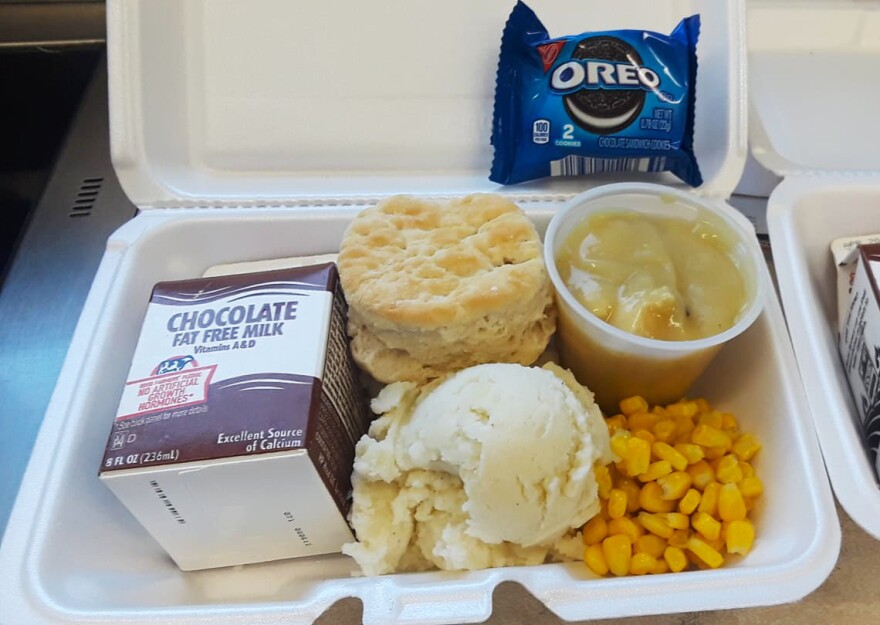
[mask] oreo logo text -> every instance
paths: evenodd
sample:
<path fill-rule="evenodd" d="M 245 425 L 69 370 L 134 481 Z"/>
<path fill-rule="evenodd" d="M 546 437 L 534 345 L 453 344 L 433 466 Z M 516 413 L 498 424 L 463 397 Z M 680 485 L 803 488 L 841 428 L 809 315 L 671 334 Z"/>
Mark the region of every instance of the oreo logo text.
<path fill-rule="evenodd" d="M 658 88 L 661 82 L 657 73 L 648 68 L 630 63 L 624 63 L 596 60 L 571 60 L 556 67 L 551 74 L 550 86 L 555 92 L 568 93 L 581 88 L 597 88 L 618 87 L 631 89 L 638 88 L 652 91 Z"/>

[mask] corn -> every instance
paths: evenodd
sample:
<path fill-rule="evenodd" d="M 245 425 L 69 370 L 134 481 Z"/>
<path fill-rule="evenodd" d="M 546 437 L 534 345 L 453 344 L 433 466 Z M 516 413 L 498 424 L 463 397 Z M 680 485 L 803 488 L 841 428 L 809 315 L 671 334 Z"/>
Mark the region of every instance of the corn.
<path fill-rule="evenodd" d="M 634 548 L 637 553 L 646 553 L 655 558 L 661 558 L 668 543 L 662 538 L 654 534 L 648 533 L 639 537 L 634 544 Z"/>
<path fill-rule="evenodd" d="M 677 471 L 656 479 L 662 490 L 661 498 L 665 500 L 679 500 L 685 495 L 690 488 L 692 482 L 690 474 L 684 471 Z"/>
<path fill-rule="evenodd" d="M 694 430 L 694 424 L 691 419 L 684 417 L 676 417 L 675 420 L 676 425 L 675 440 L 676 443 L 690 443 L 692 431 Z"/>
<path fill-rule="evenodd" d="M 663 406 L 659 405 L 655 405 L 650 411 L 654 413 L 661 417 L 661 419 L 665 419 L 669 418 L 669 414 Z"/>
<path fill-rule="evenodd" d="M 716 482 L 711 482 L 704 490 L 698 507 L 698 511 L 714 516 L 717 510 L 718 500 L 720 485 Z"/>
<path fill-rule="evenodd" d="M 627 493 L 619 488 L 614 488 L 609 492 L 608 507 L 608 514 L 611 519 L 619 519 L 625 515 L 627 507 Z"/>
<path fill-rule="evenodd" d="M 656 567 L 657 559 L 646 553 L 637 553 L 632 556 L 629 573 L 635 575 L 643 575 L 649 573 Z"/>
<path fill-rule="evenodd" d="M 627 440 L 627 452 L 624 457 L 627 475 L 634 477 L 647 471 L 650 463 L 650 454 L 651 444 L 640 438 L 632 437 Z"/>
<path fill-rule="evenodd" d="M 605 557 L 602 544 L 594 544 L 589 546 L 585 549 L 584 560 L 588 567 L 595 573 L 600 576 L 608 575 L 607 574 L 609 570 Z"/>
<path fill-rule="evenodd" d="M 687 558 L 684 552 L 681 548 L 674 546 L 670 546 L 665 549 L 663 556 L 664 560 L 667 564 L 672 572 L 680 572 L 687 567 Z"/>
<path fill-rule="evenodd" d="M 632 545 L 629 538 L 625 535 L 620 534 L 606 537 L 602 543 L 602 549 L 604 557 L 610 572 L 616 576 L 621 576 L 625 575 L 629 572 L 632 554 Z"/>
<path fill-rule="evenodd" d="M 598 464 L 594 466 L 594 471 L 598 487 L 598 494 L 601 499 L 608 499 L 611 490 L 613 486 L 609 468 L 605 465 Z"/>
<path fill-rule="evenodd" d="M 661 419 L 653 428 L 653 432 L 656 440 L 666 443 L 674 439 L 676 429 L 676 425 L 674 420 L 670 419 Z"/>
<path fill-rule="evenodd" d="M 688 529 L 690 522 L 688 515 L 682 513 L 670 512 L 662 516 L 673 529 L 679 530 Z"/>
<path fill-rule="evenodd" d="M 687 528 L 683 530 L 675 530 L 672 535 L 668 540 L 670 546 L 682 547 L 682 548 L 686 546 L 687 542 L 690 537 L 691 533 Z"/>
<path fill-rule="evenodd" d="M 693 517 L 691 522 L 693 527 L 700 535 L 709 540 L 715 540 L 720 537 L 721 527 L 721 523 L 710 515 L 704 512 L 698 512 Z"/>
<path fill-rule="evenodd" d="M 729 448 L 725 446 L 718 446 L 716 447 L 711 447 L 705 448 L 705 455 L 708 460 L 715 460 L 719 459 L 729 452 Z"/>
<path fill-rule="evenodd" d="M 630 435 L 628 431 L 624 430 L 620 430 L 613 435 L 610 440 L 611 451 L 619 458 L 622 459 L 626 458 L 629 452 L 628 449 L 628 442 Z"/>
<path fill-rule="evenodd" d="M 634 436 L 648 442 L 649 445 L 653 444 L 655 440 L 653 433 L 649 430 L 645 429 L 640 429 L 635 432 Z"/>
<path fill-rule="evenodd" d="M 692 418 L 699 412 L 699 408 L 696 402 L 692 401 L 680 401 L 673 404 L 667 405 L 666 409 L 670 416 Z"/>
<path fill-rule="evenodd" d="M 724 484 L 740 482 L 743 478 L 743 474 L 736 456 L 732 454 L 728 454 L 719 459 L 715 472 L 716 480 Z"/>
<path fill-rule="evenodd" d="M 598 515 L 588 521 L 584 526 L 582 532 L 582 538 L 585 544 L 590 545 L 600 543 L 608 534 L 608 524 L 605 519 Z"/>
<path fill-rule="evenodd" d="M 692 537 L 688 540 L 687 549 L 703 562 L 711 568 L 718 568 L 723 562 L 723 556 L 718 551 L 708 544 L 697 537 Z"/>
<path fill-rule="evenodd" d="M 740 491 L 744 498 L 753 498 L 759 496 L 763 493 L 763 483 L 757 476 L 750 476 L 748 477 L 744 477 L 739 484 Z"/>
<path fill-rule="evenodd" d="M 648 409 L 647 401 L 641 396 L 633 396 L 621 400 L 619 405 L 621 413 L 628 416 L 637 412 L 646 412 Z"/>
<path fill-rule="evenodd" d="M 639 495 L 639 504 L 642 509 L 651 512 L 669 512 L 673 510 L 675 506 L 675 502 L 670 500 L 664 500 L 662 496 L 663 490 L 661 486 L 656 482 L 647 482 L 641 489 Z"/>
<path fill-rule="evenodd" d="M 689 515 L 695 511 L 700 502 L 701 497 L 699 491 L 691 488 L 679 502 L 679 511 L 684 514 Z"/>
<path fill-rule="evenodd" d="M 701 460 L 693 464 L 688 467 L 687 472 L 690 476 L 692 481 L 692 485 L 698 490 L 704 490 L 709 483 L 713 482 L 715 478 L 713 469 L 706 460 Z"/>
<path fill-rule="evenodd" d="M 669 566 L 663 558 L 661 553 L 661 556 L 656 559 L 656 563 L 654 567 L 650 572 L 653 574 L 666 574 L 669 570 Z"/>
<path fill-rule="evenodd" d="M 691 438 L 692 442 L 705 447 L 723 447 L 730 448 L 732 442 L 728 434 L 716 428 L 704 424 L 700 424 L 695 427 L 692 433 Z"/>
<path fill-rule="evenodd" d="M 737 438 L 732 447 L 733 453 L 740 459 L 747 462 L 753 458 L 761 448 L 761 444 L 755 436 L 747 433 L 742 435 Z"/>
<path fill-rule="evenodd" d="M 624 517 L 625 518 L 614 519 L 608 523 L 608 536 L 619 535 L 624 535 L 628 537 L 633 544 L 644 533 L 641 527 L 631 519 Z"/>
<path fill-rule="evenodd" d="M 627 421 L 625 415 L 619 414 L 612 417 L 605 419 L 606 426 L 608 427 L 609 433 L 613 435 L 613 434 L 619 430 L 625 430 L 627 427 Z"/>
<path fill-rule="evenodd" d="M 672 466 L 668 461 L 662 460 L 653 462 L 649 466 L 648 471 L 636 477 L 640 482 L 647 482 L 657 480 L 672 473 Z"/>
<path fill-rule="evenodd" d="M 615 480 L 616 489 L 617 488 L 625 492 L 627 496 L 627 504 L 626 509 L 628 513 L 634 513 L 640 509 L 640 505 L 639 501 L 640 495 L 640 486 L 633 480 L 629 478 L 621 476 L 619 479 Z"/>
<path fill-rule="evenodd" d="M 739 520 L 737 521 L 731 521 L 727 526 L 725 533 L 725 542 L 727 552 L 731 554 L 735 553 L 745 555 L 750 551 L 754 542 L 755 534 L 755 530 L 753 524 L 747 520 Z"/>
<path fill-rule="evenodd" d="M 720 487 L 718 498 L 718 516 L 725 521 L 740 521 L 745 519 L 747 514 L 746 506 L 741 493 L 735 484 L 725 484 Z"/>
<path fill-rule="evenodd" d="M 705 457 L 703 449 L 698 445 L 690 443 L 677 443 L 673 448 L 680 453 L 686 458 L 689 465 L 697 463 Z"/>
<path fill-rule="evenodd" d="M 666 442 L 659 441 L 652 444 L 652 452 L 654 456 L 669 463 L 675 471 L 684 471 L 688 465 L 688 460 L 684 455 Z"/>
<path fill-rule="evenodd" d="M 697 420 L 697 425 L 706 425 L 719 430 L 723 429 L 723 420 L 722 413 L 716 410 L 701 412 Z"/>
<path fill-rule="evenodd" d="M 628 417 L 628 426 L 630 430 L 634 432 L 640 430 L 651 430 L 661 417 L 655 413 L 647 412 L 636 412 Z"/>
<path fill-rule="evenodd" d="M 755 471 L 752 465 L 748 462 L 740 460 L 739 465 L 744 477 L 751 477 L 755 476 Z"/>
<path fill-rule="evenodd" d="M 698 398 L 694 400 L 694 401 L 698 408 L 699 412 L 704 412 L 710 410 L 711 408 L 708 402 L 705 398 Z"/>
<path fill-rule="evenodd" d="M 722 413 L 722 424 L 721 429 L 725 431 L 729 434 L 736 436 L 738 434 L 739 426 L 737 420 L 735 416 L 729 413 Z"/>
<path fill-rule="evenodd" d="M 668 539 L 673 535 L 674 530 L 670 527 L 666 521 L 657 515 L 644 512 L 639 512 L 638 521 L 645 529 L 661 538 Z"/>

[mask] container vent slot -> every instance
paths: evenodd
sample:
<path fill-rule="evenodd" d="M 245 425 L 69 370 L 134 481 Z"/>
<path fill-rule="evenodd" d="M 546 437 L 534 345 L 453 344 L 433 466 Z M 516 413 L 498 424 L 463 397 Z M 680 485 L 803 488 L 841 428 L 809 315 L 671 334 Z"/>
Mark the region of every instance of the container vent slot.
<path fill-rule="evenodd" d="M 87 178 L 82 181 L 77 194 L 70 208 L 69 217 L 85 217 L 90 215 L 93 206 L 99 194 L 103 182 L 103 178 Z"/>

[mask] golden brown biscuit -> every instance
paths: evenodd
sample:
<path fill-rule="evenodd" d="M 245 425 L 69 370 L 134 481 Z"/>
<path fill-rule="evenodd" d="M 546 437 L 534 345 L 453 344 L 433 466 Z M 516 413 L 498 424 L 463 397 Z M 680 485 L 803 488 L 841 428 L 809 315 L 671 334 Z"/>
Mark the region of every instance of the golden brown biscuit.
<path fill-rule="evenodd" d="M 486 362 L 515 362 L 529 365 L 543 352 L 555 328 L 552 289 L 543 261 L 540 238 L 531 222 L 515 204 L 499 195 L 477 194 L 443 203 L 406 196 L 394 196 L 358 214 L 345 233 L 338 260 L 341 282 L 350 306 L 349 328 L 355 360 L 380 382 L 407 380 L 422 382 L 451 371 Z"/>

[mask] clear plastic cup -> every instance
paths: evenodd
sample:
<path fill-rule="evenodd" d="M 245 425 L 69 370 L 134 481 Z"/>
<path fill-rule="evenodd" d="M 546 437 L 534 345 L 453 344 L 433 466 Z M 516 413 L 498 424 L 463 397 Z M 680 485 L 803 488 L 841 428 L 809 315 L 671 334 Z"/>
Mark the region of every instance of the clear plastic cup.
<path fill-rule="evenodd" d="M 617 413 L 620 399 L 640 394 L 651 404 L 666 404 L 680 399 L 705 369 L 723 345 L 745 331 L 755 320 L 763 308 L 767 287 L 764 258 L 752 226 L 745 217 L 721 201 L 703 198 L 689 192 L 654 184 L 640 183 L 622 183 L 602 186 L 583 193 L 569 200 L 552 219 L 545 234 L 544 257 L 555 290 L 559 316 L 557 342 L 562 363 L 595 394 L 597 402 L 607 414 Z M 670 341 L 642 337 L 613 326 L 596 316 L 577 300 L 563 281 L 557 268 L 557 257 L 564 241 L 573 228 L 595 213 L 638 213 L 692 219 L 709 219 L 724 234 L 732 259 L 745 278 L 747 300 L 734 325 L 721 333 L 696 340 Z"/>

